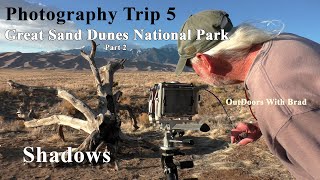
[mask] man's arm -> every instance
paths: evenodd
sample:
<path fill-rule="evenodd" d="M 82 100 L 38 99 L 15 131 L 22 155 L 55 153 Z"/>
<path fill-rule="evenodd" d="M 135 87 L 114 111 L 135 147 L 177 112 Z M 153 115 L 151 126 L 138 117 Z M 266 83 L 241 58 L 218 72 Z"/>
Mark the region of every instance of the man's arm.
<path fill-rule="evenodd" d="M 293 116 L 279 131 L 274 141 L 273 147 L 276 155 L 281 159 L 282 163 L 288 167 L 289 171 L 297 177 L 301 177 L 303 179 L 320 179 L 320 132 L 320 108 L 319 110 L 315 110 Z"/>

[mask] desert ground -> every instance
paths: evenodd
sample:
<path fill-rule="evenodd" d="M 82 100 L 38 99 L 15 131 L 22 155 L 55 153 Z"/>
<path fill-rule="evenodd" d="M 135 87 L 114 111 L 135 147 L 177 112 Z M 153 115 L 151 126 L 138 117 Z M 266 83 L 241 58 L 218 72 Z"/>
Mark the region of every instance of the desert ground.
<path fill-rule="evenodd" d="M 150 125 L 147 116 L 149 88 L 155 83 L 175 81 L 198 84 L 202 83 L 194 73 L 184 73 L 178 77 L 172 72 L 141 72 L 135 71 L 129 72 L 122 70 L 115 74 L 115 80 L 118 84 L 117 88 L 123 92 L 121 103 L 130 105 L 138 121 L 139 129 L 134 132 L 131 127 L 128 113 L 120 110 L 120 117 L 122 121 L 122 131 L 128 136 L 143 139 L 137 142 L 124 141 L 119 143 L 120 148 L 118 154 L 119 170 L 115 171 L 112 165 L 108 166 L 102 165 L 95 166 L 87 165 L 82 166 L 50 167 L 41 167 L 37 164 L 27 165 L 23 164 L 23 148 L 27 146 L 40 147 L 47 151 L 63 151 L 70 147 L 77 147 L 83 140 L 88 135 L 84 132 L 65 127 L 65 143 L 60 139 L 56 131 L 57 126 L 50 126 L 34 128 L 24 128 L 23 120 L 19 120 L 16 115 L 17 109 L 24 97 L 19 91 L 10 89 L 6 82 L 10 80 L 27 85 L 57 87 L 65 89 L 71 92 L 91 106 L 96 106 L 94 82 L 90 71 L 45 70 L 22 70 L 0 69 L 0 179 L 129 179 L 164 179 L 160 161 L 160 153 L 157 148 L 161 143 L 163 136 L 161 131 L 156 127 Z M 210 126 L 211 130 L 205 133 L 191 131 L 187 131 L 185 136 L 194 138 L 195 146 L 185 146 L 180 148 L 187 154 L 177 159 L 194 160 L 195 168 L 178 170 L 180 179 L 266 179 L 294 179 L 276 157 L 271 154 L 262 137 L 254 143 L 244 146 L 238 146 L 230 143 L 229 129 L 238 122 L 253 120 L 249 110 L 247 106 L 225 105 L 233 123 L 225 121 L 225 115 L 222 108 L 214 97 L 204 91 L 200 91 L 201 98 L 199 114 L 194 117 L 195 121 L 205 122 Z M 64 114 L 82 118 L 79 114 L 71 105 L 55 96 L 45 95 L 31 97 L 31 104 L 38 118 L 47 117 L 54 114 Z M 226 98 L 244 98 L 244 93 L 242 85 L 237 85 L 218 88 L 209 87 L 224 103 Z"/>

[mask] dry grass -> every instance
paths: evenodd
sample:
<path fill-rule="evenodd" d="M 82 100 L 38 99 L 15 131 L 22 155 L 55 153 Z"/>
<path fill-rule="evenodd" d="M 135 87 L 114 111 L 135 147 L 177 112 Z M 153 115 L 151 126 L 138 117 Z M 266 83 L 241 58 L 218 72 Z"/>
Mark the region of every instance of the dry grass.
<path fill-rule="evenodd" d="M 131 104 L 131 100 L 130 97 L 121 97 L 120 99 L 120 103 L 123 104 L 130 105 Z"/>
<path fill-rule="evenodd" d="M 25 130 L 24 121 L 22 120 L 17 120 L 8 122 L 3 122 L 1 123 L 0 121 L 1 125 L 0 130 L 2 132 L 20 132 Z"/>
<path fill-rule="evenodd" d="M 77 111 L 77 110 L 72 104 L 65 100 L 62 100 L 62 101 L 59 106 L 58 109 L 60 111 L 67 114 L 68 115 L 75 115 Z"/>
<path fill-rule="evenodd" d="M 5 120 L 4 116 L 0 115 L 0 125 L 2 125 L 3 124 Z"/>
<path fill-rule="evenodd" d="M 138 118 L 138 122 L 139 126 L 145 127 L 145 128 L 150 126 L 149 118 L 147 113 L 144 113 L 140 114 Z"/>
<path fill-rule="evenodd" d="M 29 131 L 29 135 L 32 139 L 36 139 L 41 137 L 42 135 L 43 137 L 44 129 L 43 127 L 36 127 L 38 128 L 33 128 L 29 129 L 30 133 Z"/>
<path fill-rule="evenodd" d="M 58 143 L 62 142 L 62 140 L 57 133 L 55 134 L 54 134 L 50 136 L 47 138 L 46 139 L 47 142 L 52 143 Z"/>
<path fill-rule="evenodd" d="M 268 150 L 265 144 L 263 139 L 259 139 L 257 142 L 244 146 L 230 145 L 230 147 L 219 151 L 219 153 L 216 152 L 205 156 L 208 158 L 204 160 L 214 169 L 247 169 L 250 173 L 254 175 L 272 179 L 273 176 L 277 174 L 276 178 L 283 179 L 288 179 L 292 178 L 290 174 L 283 172 L 286 172 L 285 168 L 280 164 Z"/>

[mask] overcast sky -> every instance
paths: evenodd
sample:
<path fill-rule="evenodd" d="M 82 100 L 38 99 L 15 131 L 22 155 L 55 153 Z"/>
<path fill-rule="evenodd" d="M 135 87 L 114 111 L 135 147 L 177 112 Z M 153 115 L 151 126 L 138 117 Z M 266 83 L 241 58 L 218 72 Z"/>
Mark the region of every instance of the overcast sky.
<path fill-rule="evenodd" d="M 28 52 L 51 51 L 59 49 L 65 49 L 78 48 L 89 44 L 86 40 L 78 41 L 65 41 L 61 42 L 57 41 L 7 41 L 4 36 L 7 29 L 16 29 L 17 31 L 32 32 L 38 32 L 40 29 L 46 32 L 51 29 L 56 29 L 62 32 L 69 32 L 81 29 L 85 32 L 88 29 L 95 29 L 102 32 L 128 32 L 130 35 L 128 41 L 120 42 L 115 41 L 109 42 L 103 41 L 104 44 L 109 43 L 113 44 L 124 43 L 133 48 L 140 47 L 144 48 L 153 47 L 160 47 L 166 44 L 177 43 L 174 41 L 133 41 L 133 29 L 143 29 L 146 31 L 162 30 L 168 32 L 178 32 L 182 24 L 190 15 L 203 10 L 214 9 L 224 10 L 228 12 L 232 21 L 235 26 L 245 21 L 281 20 L 285 26 L 284 31 L 294 33 L 311 39 L 320 43 L 320 33 L 319 22 L 320 12 L 318 9 L 320 6 L 320 2 L 315 0 L 306 1 L 300 0 L 293 1 L 285 0 L 278 0 L 260 1 L 250 0 L 242 1 L 226 0 L 222 1 L 210 0 L 163 0 L 159 1 L 143 0 L 64 0 L 2 0 L 0 3 L 0 52 L 15 51 Z M 17 9 L 21 7 L 28 12 L 35 11 L 39 12 L 42 8 L 46 11 L 97 11 L 97 7 L 101 7 L 105 11 L 117 11 L 113 24 L 107 24 L 111 17 L 107 16 L 107 21 L 95 21 L 88 25 L 82 21 L 67 22 L 63 25 L 58 25 L 56 21 L 18 21 L 16 15 L 12 21 L 7 21 L 7 11 L 6 7 L 13 7 Z M 134 20 L 130 21 L 126 20 L 128 14 L 122 9 L 125 7 L 134 7 L 138 10 L 144 11 L 147 6 L 150 18 L 151 11 L 158 11 L 161 18 L 152 25 L 150 21 L 141 20 L 137 21 Z M 167 20 L 167 12 L 169 7 L 175 7 L 174 12 L 176 16 L 171 22 Z"/>

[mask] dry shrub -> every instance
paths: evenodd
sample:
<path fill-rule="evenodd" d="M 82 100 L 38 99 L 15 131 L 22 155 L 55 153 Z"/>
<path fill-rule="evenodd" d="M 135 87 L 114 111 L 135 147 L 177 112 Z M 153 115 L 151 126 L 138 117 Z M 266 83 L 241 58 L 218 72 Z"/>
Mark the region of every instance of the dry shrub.
<path fill-rule="evenodd" d="M 210 131 L 210 135 L 207 137 L 210 137 L 212 139 L 220 138 L 222 137 L 227 138 L 228 136 L 228 134 L 226 128 L 215 128 L 217 129 L 213 129 Z"/>
<path fill-rule="evenodd" d="M 0 125 L 2 125 L 3 124 L 5 120 L 4 116 L 1 116 L 0 114 Z"/>
<path fill-rule="evenodd" d="M 59 136 L 58 134 L 53 134 L 53 135 L 47 138 L 46 141 L 51 143 L 55 143 L 63 141 L 62 140 Z"/>
<path fill-rule="evenodd" d="M 17 120 L 7 123 L 3 123 L 1 127 L 2 131 L 7 131 L 16 132 L 23 131 L 25 129 L 24 122 L 23 120 Z"/>
<path fill-rule="evenodd" d="M 80 99 L 85 99 L 88 95 L 89 93 L 87 89 L 83 88 L 81 89 L 79 89 L 76 93 L 77 97 Z"/>
<path fill-rule="evenodd" d="M 130 105 L 131 101 L 131 98 L 129 97 L 121 97 L 120 100 L 120 104 L 123 104 Z"/>
<path fill-rule="evenodd" d="M 6 91 L 6 88 L 4 87 L 0 87 L 0 92 L 2 92 Z"/>
<path fill-rule="evenodd" d="M 155 83 L 156 85 L 156 82 L 150 81 L 148 82 L 147 80 L 144 85 L 145 85 L 145 86 L 150 88 L 154 86 Z"/>
<path fill-rule="evenodd" d="M 15 126 L 17 130 L 23 130 L 25 128 L 24 121 L 25 120 L 16 120 L 12 122 L 13 126 Z"/>
<path fill-rule="evenodd" d="M 133 128 L 131 123 L 129 122 L 122 122 L 121 125 L 121 130 L 126 133 L 130 134 L 132 132 Z"/>
<path fill-rule="evenodd" d="M 36 139 L 42 136 L 43 136 L 43 127 L 39 127 L 35 128 L 32 128 L 29 135 L 31 138 Z"/>
<path fill-rule="evenodd" d="M 93 99 L 89 99 L 86 103 L 87 105 L 93 109 L 97 108 L 98 106 L 98 100 L 95 98 L 91 98 Z"/>
<path fill-rule="evenodd" d="M 147 113 L 141 113 L 138 118 L 138 125 L 143 127 L 147 127 L 150 126 L 149 118 Z"/>
<path fill-rule="evenodd" d="M 74 90 L 74 94 L 75 93 L 77 98 L 84 100 L 89 98 L 89 99 L 96 96 L 96 89 L 93 87 L 84 87 Z"/>
<path fill-rule="evenodd" d="M 77 111 L 77 109 L 75 109 L 73 105 L 67 101 L 66 100 L 62 100 L 62 102 L 61 102 L 59 107 L 58 110 L 62 112 L 67 113 L 69 115 L 75 115 Z"/>

